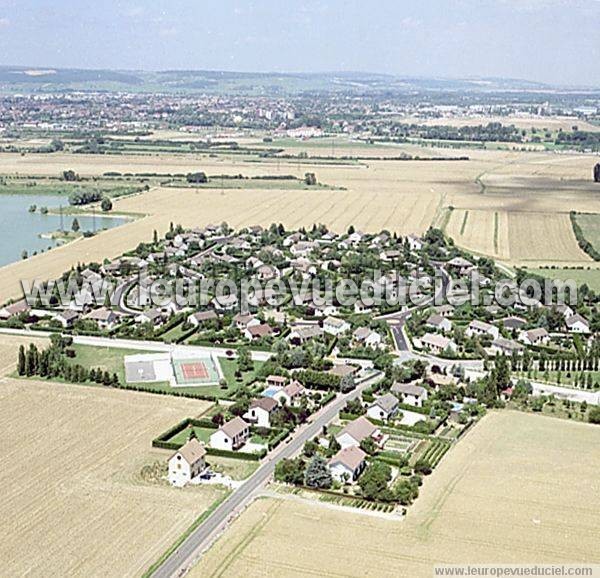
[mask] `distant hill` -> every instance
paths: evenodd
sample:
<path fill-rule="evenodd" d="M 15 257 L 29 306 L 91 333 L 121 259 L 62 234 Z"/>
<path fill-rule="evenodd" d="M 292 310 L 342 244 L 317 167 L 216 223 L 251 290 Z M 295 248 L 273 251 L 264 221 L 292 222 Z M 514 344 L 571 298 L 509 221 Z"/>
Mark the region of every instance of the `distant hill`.
<path fill-rule="evenodd" d="M 228 94 L 298 94 L 308 92 L 396 92 L 403 93 L 415 91 L 448 92 L 501 92 L 505 91 L 534 92 L 551 92 L 565 90 L 572 90 L 541 83 L 522 80 L 494 78 L 460 79 L 402 77 L 384 74 L 353 72 L 309 73 L 254 73 L 194 70 L 134 71 L 59 69 L 12 66 L 0 66 L 0 92 L 17 93 L 72 91 L 97 91 L 215 93 Z"/>

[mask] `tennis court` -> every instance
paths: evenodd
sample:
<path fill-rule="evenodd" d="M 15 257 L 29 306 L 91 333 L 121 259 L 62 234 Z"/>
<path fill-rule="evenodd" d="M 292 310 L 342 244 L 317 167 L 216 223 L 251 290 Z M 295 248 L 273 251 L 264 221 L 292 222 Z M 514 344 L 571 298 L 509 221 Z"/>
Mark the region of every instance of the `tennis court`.
<path fill-rule="evenodd" d="M 190 385 L 207 385 L 218 384 L 222 376 L 221 370 L 217 360 L 212 356 L 208 356 L 201 358 L 172 358 L 176 384 L 181 386 Z"/>

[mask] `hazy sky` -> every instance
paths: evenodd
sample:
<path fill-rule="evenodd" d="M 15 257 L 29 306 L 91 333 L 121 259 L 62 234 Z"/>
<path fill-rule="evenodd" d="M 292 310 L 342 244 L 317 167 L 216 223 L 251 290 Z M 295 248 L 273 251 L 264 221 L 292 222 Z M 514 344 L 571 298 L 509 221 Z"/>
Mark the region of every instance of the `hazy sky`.
<path fill-rule="evenodd" d="M 460 77 L 469 76 L 499 76 L 573 84 L 600 84 L 600 0 L 213 0 L 50 0 L 0 0 L 0 64 L 57 67 L 141 69 L 215 69 L 249 71 L 364 71 L 393 73 L 402 75 Z"/>

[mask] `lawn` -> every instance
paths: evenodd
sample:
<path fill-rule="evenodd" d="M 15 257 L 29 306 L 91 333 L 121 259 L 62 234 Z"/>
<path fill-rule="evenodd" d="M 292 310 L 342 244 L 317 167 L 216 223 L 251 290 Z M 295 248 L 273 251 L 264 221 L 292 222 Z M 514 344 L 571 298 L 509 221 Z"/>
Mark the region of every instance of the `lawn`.
<path fill-rule="evenodd" d="M 241 386 L 250 384 L 255 378 L 256 373 L 263 363 L 255 360 L 253 371 L 244 372 L 240 381 L 236 380 L 235 373 L 238 362 L 234 359 L 219 358 L 224 377 L 228 385 L 225 389 L 219 385 L 205 386 L 195 386 L 176 388 L 171 387 L 168 382 L 163 382 L 136 384 L 126 384 L 130 386 L 138 386 L 150 391 L 173 393 L 177 392 L 197 394 L 225 399 L 231 398 Z M 116 348 L 110 347 L 99 347 L 84 345 L 72 345 L 77 355 L 73 358 L 69 358 L 72 363 L 76 363 L 88 368 L 101 369 L 110 373 L 116 373 L 120 382 L 125 385 L 124 356 L 146 353 L 153 353 L 146 351 Z"/>
<path fill-rule="evenodd" d="M 580 213 L 575 216 L 576 222 L 580 226 L 586 240 L 591 243 L 596 251 L 600 251 L 600 214 L 584 213 Z"/>
<path fill-rule="evenodd" d="M 215 432 L 217 428 L 211 428 L 195 426 L 190 426 L 181 431 L 167 441 L 172 442 L 183 444 L 188 441 L 192 428 L 196 435 L 197 439 L 205 444 L 209 444 L 210 435 Z"/>
<path fill-rule="evenodd" d="M 531 272 L 549 279 L 555 279 L 563 281 L 570 280 L 574 281 L 579 285 L 587 284 L 592 289 L 596 291 L 600 291 L 600 269 L 596 268 L 565 268 L 557 269 L 541 268 L 539 269 L 530 269 Z"/>

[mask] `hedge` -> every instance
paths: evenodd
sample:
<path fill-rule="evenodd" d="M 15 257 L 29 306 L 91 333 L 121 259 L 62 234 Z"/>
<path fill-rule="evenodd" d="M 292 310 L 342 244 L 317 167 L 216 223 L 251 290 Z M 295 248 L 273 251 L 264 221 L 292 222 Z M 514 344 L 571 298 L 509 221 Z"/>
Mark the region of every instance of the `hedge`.
<path fill-rule="evenodd" d="M 258 453 L 253 453 L 239 452 L 208 447 L 206 447 L 207 455 L 211 455 L 215 456 L 226 457 L 248 461 L 259 461 L 268 453 L 264 450 Z"/>
<path fill-rule="evenodd" d="M 591 257 L 594 261 L 600 261 L 600 252 L 597 251 L 590 241 L 586 239 L 580 226 L 576 221 L 577 212 L 571 210 L 570 214 L 570 218 L 572 226 L 573 231 L 578 242 L 580 248 Z"/>

